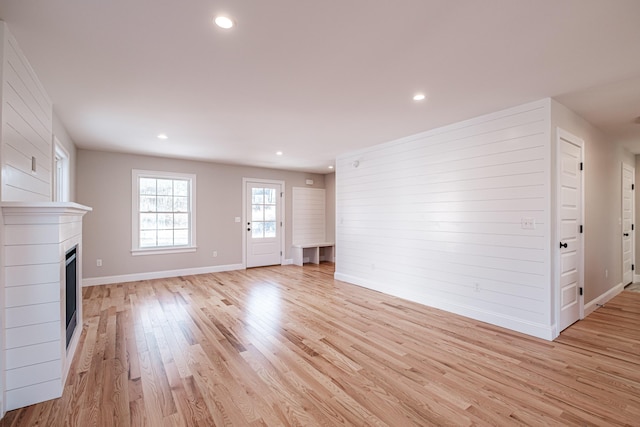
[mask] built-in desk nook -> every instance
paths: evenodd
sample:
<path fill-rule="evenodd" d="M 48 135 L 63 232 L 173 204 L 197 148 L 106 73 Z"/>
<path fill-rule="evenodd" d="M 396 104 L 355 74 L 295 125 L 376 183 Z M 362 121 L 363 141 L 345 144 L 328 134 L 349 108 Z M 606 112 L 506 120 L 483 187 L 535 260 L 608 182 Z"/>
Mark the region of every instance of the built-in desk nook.
<path fill-rule="evenodd" d="M 325 190 L 317 188 L 305 188 L 293 187 L 293 232 L 292 243 L 293 264 L 301 266 L 305 263 L 318 264 L 322 261 L 334 262 L 335 256 L 335 242 L 327 241 L 325 215 Z"/>
<path fill-rule="evenodd" d="M 302 266 L 306 262 L 314 264 L 318 264 L 322 261 L 328 261 L 333 262 L 334 258 L 334 242 L 323 242 L 325 243 L 305 244 L 293 244 L 293 262 L 295 265 Z M 321 256 L 321 250 L 323 250 L 323 254 Z"/>

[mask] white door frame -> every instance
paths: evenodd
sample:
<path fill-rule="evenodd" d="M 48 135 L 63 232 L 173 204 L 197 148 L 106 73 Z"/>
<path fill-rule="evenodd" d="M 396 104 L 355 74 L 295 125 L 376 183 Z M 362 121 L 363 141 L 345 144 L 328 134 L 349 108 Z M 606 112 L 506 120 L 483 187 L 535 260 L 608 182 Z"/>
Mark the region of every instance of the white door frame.
<path fill-rule="evenodd" d="M 585 145 L 582 139 L 558 127 L 556 134 L 556 169 L 555 192 L 555 238 L 552 244 L 555 262 L 555 289 L 553 293 L 555 301 L 555 330 L 554 337 L 559 335 L 561 303 L 560 272 L 560 259 L 561 255 L 559 245 L 561 233 L 560 205 L 561 199 L 560 189 L 561 163 L 561 140 L 566 140 L 580 147 L 581 149 L 581 161 L 584 165 L 585 153 Z M 588 230 L 584 223 L 585 197 L 585 176 L 586 170 L 583 170 L 581 177 L 581 198 L 580 209 L 581 209 L 579 221 L 583 226 L 583 233 L 580 242 L 579 250 L 580 250 L 578 274 L 579 276 L 579 282 L 583 289 L 583 293 L 578 297 L 579 311 L 579 318 L 584 319 L 584 234 Z"/>
<path fill-rule="evenodd" d="M 282 194 L 281 201 L 281 209 L 280 216 L 282 224 L 281 231 L 281 236 L 280 249 L 281 253 L 280 260 L 280 264 L 284 266 L 285 248 L 285 223 L 286 225 L 285 214 L 286 211 L 285 206 L 286 196 L 285 181 L 281 180 L 273 180 L 263 179 L 247 178 L 243 177 L 242 182 L 242 267 L 246 270 L 247 260 L 247 197 L 246 190 L 248 182 L 267 184 L 280 185 Z"/>
<path fill-rule="evenodd" d="M 632 227 L 629 231 L 631 240 L 631 260 L 633 266 L 635 263 L 635 191 L 631 189 L 631 221 Z M 622 192 L 624 192 L 624 172 L 626 168 L 632 175 L 632 185 L 635 185 L 635 168 L 622 162 L 621 173 L 621 182 Z M 621 254 L 624 255 L 624 241 L 623 237 L 624 229 L 624 218 L 622 218 L 621 225 Z M 621 218 L 624 210 L 624 194 L 622 194 L 621 216 Z M 623 282 L 624 280 L 624 258 L 622 258 L 622 266 L 621 264 Z M 632 282 L 635 282 L 635 270 L 632 269 Z M 623 287 L 627 285 L 627 283 L 623 283 Z"/>

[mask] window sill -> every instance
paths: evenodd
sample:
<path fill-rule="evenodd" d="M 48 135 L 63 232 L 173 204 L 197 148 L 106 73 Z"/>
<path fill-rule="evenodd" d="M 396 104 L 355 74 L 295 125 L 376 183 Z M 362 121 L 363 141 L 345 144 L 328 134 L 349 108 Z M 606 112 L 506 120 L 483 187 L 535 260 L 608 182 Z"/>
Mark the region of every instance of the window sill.
<path fill-rule="evenodd" d="M 133 249 L 131 250 L 132 256 L 154 255 L 183 253 L 194 252 L 197 250 L 197 246 L 190 246 L 188 247 L 171 247 L 155 248 Z"/>

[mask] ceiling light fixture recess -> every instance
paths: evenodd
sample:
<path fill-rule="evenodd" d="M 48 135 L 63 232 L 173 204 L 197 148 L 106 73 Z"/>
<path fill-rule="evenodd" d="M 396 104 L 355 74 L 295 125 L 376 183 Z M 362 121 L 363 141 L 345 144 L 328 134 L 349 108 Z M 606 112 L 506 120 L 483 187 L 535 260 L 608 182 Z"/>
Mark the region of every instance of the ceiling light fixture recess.
<path fill-rule="evenodd" d="M 234 21 L 230 18 L 226 16 L 220 15 L 216 17 L 215 16 L 214 23 L 219 27 L 225 29 L 229 29 L 233 27 L 234 25 Z"/>
<path fill-rule="evenodd" d="M 425 99 L 427 97 L 424 94 L 420 93 L 413 95 L 413 100 L 416 101 L 421 101 Z"/>
<path fill-rule="evenodd" d="M 334 166 L 331 165 L 327 167 L 330 169 L 334 169 Z"/>
<path fill-rule="evenodd" d="M 164 140 L 168 139 L 168 136 L 166 134 L 162 133 L 157 135 L 158 139 L 160 139 Z"/>
<path fill-rule="evenodd" d="M 282 156 L 283 154 L 283 152 L 281 151 L 277 151 L 276 154 L 278 156 Z"/>

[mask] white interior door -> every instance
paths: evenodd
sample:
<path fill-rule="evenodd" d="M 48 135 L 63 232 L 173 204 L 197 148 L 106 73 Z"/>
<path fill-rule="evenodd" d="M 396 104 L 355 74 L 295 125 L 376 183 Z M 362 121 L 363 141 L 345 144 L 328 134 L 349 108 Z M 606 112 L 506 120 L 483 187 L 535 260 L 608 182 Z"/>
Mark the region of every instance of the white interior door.
<path fill-rule="evenodd" d="M 246 181 L 246 268 L 281 264 L 282 252 L 282 185 L 275 183 Z"/>
<path fill-rule="evenodd" d="M 581 229 L 582 225 L 582 173 L 581 169 L 583 144 L 581 140 L 559 131 L 558 147 L 559 155 L 558 199 L 559 221 L 558 231 L 559 243 L 559 265 L 560 309 L 559 332 L 580 319 L 583 298 L 581 295 L 583 275 L 583 250 Z"/>
<path fill-rule="evenodd" d="M 623 164 L 622 167 L 622 252 L 623 284 L 626 285 L 633 282 L 634 266 L 634 224 L 634 196 L 633 185 L 635 178 L 635 170 L 630 166 Z"/>

